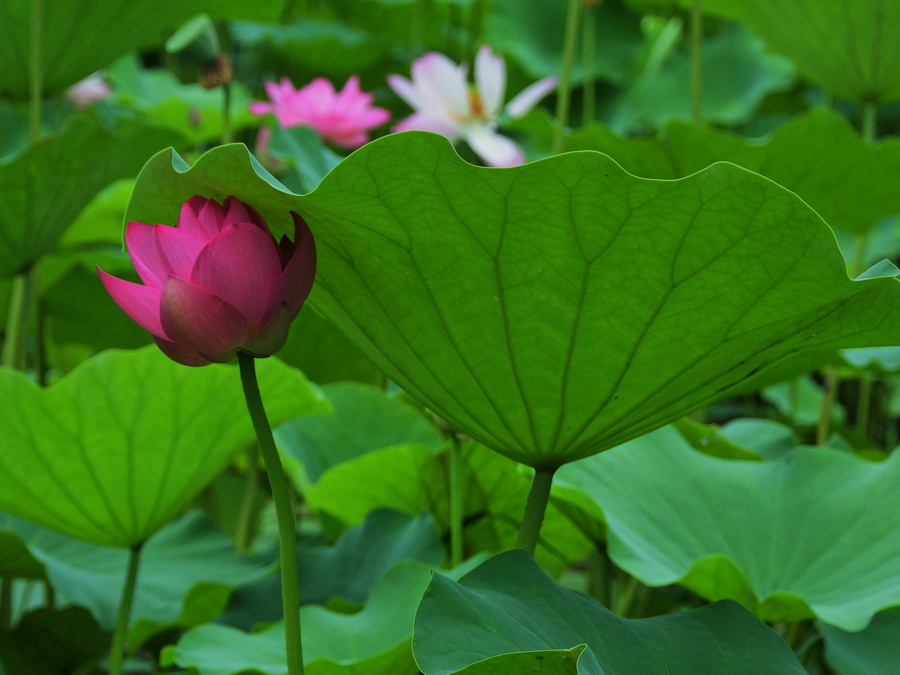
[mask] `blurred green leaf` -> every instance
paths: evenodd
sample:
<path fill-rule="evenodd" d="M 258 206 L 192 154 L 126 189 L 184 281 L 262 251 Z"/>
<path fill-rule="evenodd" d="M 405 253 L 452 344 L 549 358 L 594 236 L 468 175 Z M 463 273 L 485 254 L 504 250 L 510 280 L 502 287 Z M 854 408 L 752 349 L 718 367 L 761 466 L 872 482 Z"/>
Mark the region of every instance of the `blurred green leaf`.
<path fill-rule="evenodd" d="M 673 442 L 656 431 L 605 454 L 562 467 L 555 478 L 562 485 L 579 488 L 603 510 L 609 530 L 608 553 L 615 563 L 650 587 L 679 583 L 710 600 L 735 599 L 767 621 L 797 621 L 813 617 L 849 631 L 862 630 L 878 610 L 900 603 L 900 561 L 895 554 L 895 535 L 900 527 L 900 495 L 895 489 L 900 471 L 900 456 L 895 454 L 883 462 L 874 463 L 833 449 L 800 447 L 778 459 L 759 463 L 712 458 Z"/>
<path fill-rule="evenodd" d="M 414 675 L 418 672 L 409 647 L 415 610 L 432 574 L 428 567 L 418 562 L 408 561 L 395 564 L 376 582 L 365 608 L 358 613 L 349 615 L 313 605 L 304 606 L 300 611 L 303 633 L 304 662 L 306 675 Z M 248 634 L 229 627 L 213 625 L 200 626 L 189 631 L 180 639 L 174 650 L 174 661 L 178 666 L 194 668 L 199 675 L 229 675 L 247 670 L 268 675 L 283 675 L 286 671 L 283 624 L 279 622 L 259 632 Z"/>
<path fill-rule="evenodd" d="M 67 87 L 108 66 L 117 58 L 137 47 L 163 41 L 165 28 L 174 28 L 194 15 L 205 11 L 215 18 L 252 18 L 268 20 L 276 17 L 281 7 L 281 0 L 261 0 L 251 3 L 240 0 L 157 0 L 150 4 L 125 0 L 75 0 L 64 2 L 35 3 L 30 0 L 5 0 L 0 5 L 0 72 L 5 73 L 0 83 L 0 93 L 25 100 L 29 91 L 29 60 L 31 44 L 33 7 L 42 7 L 41 38 L 41 81 L 46 94 L 57 94 Z"/>
<path fill-rule="evenodd" d="M 672 673 L 726 673 L 753 675 L 764 673 L 806 673 L 784 641 L 761 622 L 734 603 L 719 603 L 695 610 L 633 621 L 615 615 L 591 598 L 555 585 L 523 550 L 514 550 L 493 557 L 455 583 L 440 575 L 434 575 L 416 614 L 414 650 L 416 659 L 425 675 L 467 673 L 466 666 L 508 653 L 512 658 L 496 659 L 496 675 L 520 675 L 521 652 L 570 649 L 586 643 L 587 649 L 579 656 L 577 672 L 584 675 L 662 675 Z"/>
<path fill-rule="evenodd" d="M 900 660 L 900 616 L 896 610 L 886 611 L 875 616 L 867 627 L 861 631 L 848 632 L 827 624 L 819 624 L 825 644 L 825 659 L 829 666 L 842 675 L 871 675 L 882 673 L 886 675 L 891 672 Z"/>
<path fill-rule="evenodd" d="M 900 4 L 889 0 L 797 0 L 787 3 L 776 0 L 704 0 L 703 7 L 705 12 L 719 13 L 742 22 L 757 32 L 771 49 L 789 57 L 807 77 L 837 95 L 861 101 L 886 102 L 900 97 L 900 43 L 894 39 L 892 28 L 900 23 Z"/>
<path fill-rule="evenodd" d="M 0 276 L 12 275 L 23 271 L 54 247 L 60 236 L 98 191 L 115 179 L 136 174 L 149 155 L 177 141 L 178 137 L 165 129 L 124 121 L 118 130 L 110 131 L 88 116 L 76 115 L 57 133 L 46 136 L 17 155 L 0 164 L 0 192 L 6 196 L 0 218 L 3 245 L 0 249 Z"/>

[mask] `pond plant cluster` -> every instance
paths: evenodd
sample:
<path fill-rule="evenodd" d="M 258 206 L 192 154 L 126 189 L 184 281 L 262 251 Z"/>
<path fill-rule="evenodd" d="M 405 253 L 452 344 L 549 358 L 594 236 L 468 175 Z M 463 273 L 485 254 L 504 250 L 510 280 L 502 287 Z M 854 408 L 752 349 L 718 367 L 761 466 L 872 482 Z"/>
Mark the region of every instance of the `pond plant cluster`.
<path fill-rule="evenodd" d="M 891 675 L 900 671 L 900 296 L 900 142 L 900 0 L 160 0 L 156 2 L 7 0 L 0 4 L 0 316 L 4 317 L 0 377 L 0 675 L 183 673 L 198 675 L 610 675 L 782 674 Z"/>

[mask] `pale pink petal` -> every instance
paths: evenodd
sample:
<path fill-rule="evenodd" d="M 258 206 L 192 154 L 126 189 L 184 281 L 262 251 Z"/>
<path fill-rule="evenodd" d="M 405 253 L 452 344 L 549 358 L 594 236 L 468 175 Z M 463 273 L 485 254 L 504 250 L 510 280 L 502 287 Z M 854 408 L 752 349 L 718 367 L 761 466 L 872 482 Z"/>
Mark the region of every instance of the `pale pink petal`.
<path fill-rule="evenodd" d="M 526 88 L 511 100 L 506 106 L 505 111 L 511 118 L 516 119 L 521 117 L 528 113 L 535 105 L 555 88 L 557 83 L 557 78 L 553 76 L 542 79 Z"/>
<path fill-rule="evenodd" d="M 222 299 L 201 287 L 173 276 L 168 279 L 163 289 L 160 302 L 160 320 L 169 340 L 183 347 L 197 352 L 211 360 L 239 347 L 248 337 L 246 323 L 241 313 Z"/>
<path fill-rule="evenodd" d="M 107 274 L 98 267 L 97 271 L 104 286 L 109 294 L 119 307 L 133 320 L 143 328 L 158 337 L 166 338 L 167 334 L 163 328 L 160 317 L 161 289 L 129 282 Z"/>
<path fill-rule="evenodd" d="M 154 335 L 154 340 L 162 352 L 171 359 L 183 365 L 195 367 L 204 366 L 213 363 L 201 355 L 197 352 L 184 346 L 166 340 Z"/>
<path fill-rule="evenodd" d="M 239 312 L 247 323 L 269 319 L 265 315 L 282 271 L 278 248 L 270 233 L 250 223 L 238 223 L 225 226 L 222 232 L 210 241 L 199 254 L 190 276 L 190 281 L 222 299 Z"/>
<path fill-rule="evenodd" d="M 525 159 L 523 152 L 515 142 L 483 126 L 473 126 L 466 130 L 466 139 L 473 151 L 481 157 L 490 167 L 507 167 L 520 165 L 524 163 Z"/>
<path fill-rule="evenodd" d="M 477 55 L 475 75 L 477 88 L 482 105 L 484 114 L 488 119 L 495 119 L 501 110 L 506 87 L 506 71 L 505 64 L 502 58 L 494 54 L 487 45 L 481 47 Z"/>
<path fill-rule="evenodd" d="M 392 74 L 387 76 L 387 81 L 390 88 L 411 107 L 415 110 L 422 110 L 427 107 L 426 103 L 419 95 L 419 93 L 411 81 L 404 77 L 399 75 Z"/>
<path fill-rule="evenodd" d="M 248 107 L 251 113 L 256 116 L 263 116 L 269 113 L 275 113 L 275 107 L 270 103 L 262 101 L 255 101 L 250 103 Z"/>
<path fill-rule="evenodd" d="M 394 126 L 393 130 L 396 132 L 414 130 L 430 131 L 442 135 L 455 142 L 461 137 L 463 128 L 460 124 L 444 116 L 435 113 L 425 112 L 417 112 L 409 116 Z"/>
<path fill-rule="evenodd" d="M 430 51 L 412 63 L 412 82 L 423 104 L 423 109 L 453 116 L 464 119 L 471 115 L 469 92 L 464 71 L 443 54 Z"/>

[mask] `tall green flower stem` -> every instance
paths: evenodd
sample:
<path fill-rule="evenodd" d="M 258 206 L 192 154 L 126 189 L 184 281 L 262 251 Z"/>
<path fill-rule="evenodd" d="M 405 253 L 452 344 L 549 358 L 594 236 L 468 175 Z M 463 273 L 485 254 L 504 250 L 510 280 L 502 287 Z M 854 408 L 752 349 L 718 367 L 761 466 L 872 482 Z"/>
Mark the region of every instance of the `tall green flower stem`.
<path fill-rule="evenodd" d="M 691 102 L 692 119 L 696 122 L 701 121 L 702 93 L 702 13 L 701 0 L 692 0 L 690 18 L 690 68 Z"/>
<path fill-rule="evenodd" d="M 450 522 L 450 554 L 451 567 L 457 567 L 463 560 L 464 553 L 463 538 L 463 485 L 464 487 L 462 453 L 457 435 L 454 431 L 451 436 L 451 444 L 449 448 L 449 470 L 450 512 L 449 516 Z"/>
<path fill-rule="evenodd" d="M 571 77 L 574 61 L 578 37 L 578 23 L 581 0 L 569 0 L 564 38 L 562 73 L 559 82 L 556 112 L 556 125 L 551 148 L 553 154 L 560 154 L 563 149 L 565 129 L 568 123 L 571 93 Z"/>
<path fill-rule="evenodd" d="M 5 630 L 9 628 L 11 624 L 12 604 L 12 578 L 7 576 L 2 576 L 0 579 L 0 630 Z"/>
<path fill-rule="evenodd" d="M 824 381 L 825 393 L 820 410 L 820 414 L 816 431 L 816 445 L 821 446 L 825 445 L 830 434 L 830 429 L 831 411 L 835 397 L 836 389 L 838 385 L 838 379 L 836 374 L 836 370 L 833 364 L 829 364 L 824 371 Z"/>
<path fill-rule="evenodd" d="M 517 547 L 524 549 L 533 555 L 539 540 L 541 526 L 549 499 L 553 476 L 557 468 L 551 469 L 536 469 L 528 497 L 517 540 Z"/>
<path fill-rule="evenodd" d="M 288 483 L 274 441 L 260 394 L 255 369 L 255 358 L 246 353 L 239 352 L 238 359 L 243 389 L 249 412 L 258 439 L 260 451 L 269 478 L 278 524 L 282 593 L 288 675 L 302 675 L 304 671 L 302 652 L 299 600 L 296 530 Z"/>
<path fill-rule="evenodd" d="M 108 666 L 108 675 L 121 675 L 125 651 L 125 643 L 129 625 L 132 606 L 135 593 L 142 544 L 137 544 L 129 550 L 128 564 L 125 581 L 122 591 L 119 608 L 114 630 Z"/>

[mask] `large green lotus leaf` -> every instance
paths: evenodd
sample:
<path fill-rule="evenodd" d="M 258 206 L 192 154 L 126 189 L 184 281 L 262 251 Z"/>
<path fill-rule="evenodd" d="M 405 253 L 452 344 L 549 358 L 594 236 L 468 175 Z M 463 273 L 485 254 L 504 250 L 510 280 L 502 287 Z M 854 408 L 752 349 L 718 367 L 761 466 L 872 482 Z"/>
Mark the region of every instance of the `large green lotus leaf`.
<path fill-rule="evenodd" d="M 474 167 L 460 160 L 446 139 L 420 131 L 389 136 L 364 146 L 332 170 L 312 194 L 297 198 L 283 189 L 239 146 L 223 146 L 207 153 L 191 168 L 170 152 L 159 153 L 141 172 L 128 211 L 128 220 L 173 222 L 180 204 L 194 194 L 221 197 L 230 193 L 260 209 L 277 229 L 287 229 L 290 208 L 304 215 L 316 235 L 319 270 L 311 301 L 353 339 L 395 382 L 453 425 L 497 451 L 531 466 L 551 468 L 605 450 L 671 421 L 731 391 L 759 371 L 798 351 L 900 343 L 900 289 L 890 264 L 871 271 L 866 279 L 851 281 L 830 229 L 795 195 L 757 174 L 723 162 L 676 182 L 635 178 L 603 154 L 571 153 L 509 170 Z"/>
<path fill-rule="evenodd" d="M 539 0 L 499 0 L 492 3 L 490 11 L 485 20 L 485 41 L 499 51 L 511 55 L 528 74 L 536 78 L 560 74 L 563 54 L 567 4 L 563 2 L 546 3 Z M 590 20 L 594 23 L 595 47 L 590 66 L 594 76 L 614 82 L 622 82 L 629 76 L 642 47 L 642 41 L 639 16 L 623 7 L 618 0 L 609 0 L 602 3 L 590 13 Z M 580 54 L 573 64 L 572 81 L 577 84 L 583 81 L 585 76 L 585 61 Z"/>
<path fill-rule="evenodd" d="M 86 362 L 46 389 L 41 389 L 23 374 L 9 369 L 0 369 L 0 394 L 5 403 L 0 409 L 0 437 L 4 438 L 4 450 L 0 457 L 0 510 L 91 543 L 128 547 L 145 540 L 174 516 L 227 465 L 234 453 L 255 441 L 236 367 L 214 365 L 194 369 L 175 364 L 153 346 L 132 352 L 106 351 Z M 326 400 L 300 373 L 271 358 L 259 364 L 260 387 L 272 424 L 329 409 Z"/>
<path fill-rule="evenodd" d="M 304 488 L 304 494 L 311 507 L 333 519 L 349 525 L 360 523 L 372 509 L 390 508 L 414 515 L 426 510 L 432 514 L 438 531 L 449 538 L 449 459 L 446 453 L 437 453 L 420 445 L 400 445 L 367 454 L 327 469 L 315 485 Z M 530 477 L 512 461 L 476 443 L 465 443 L 461 445 L 462 475 L 461 479 L 464 557 L 482 552 L 499 552 L 515 546 L 519 525 L 529 491 Z M 554 573 L 560 573 L 589 552 L 591 544 L 555 505 L 551 503 L 544 517 L 543 530 L 546 536 L 540 538 L 535 555 L 540 565 Z M 390 476 L 390 480 L 372 480 L 373 475 Z"/>
<path fill-rule="evenodd" d="M 770 48 L 791 58 L 805 75 L 818 84 L 841 96 L 862 101 L 870 100 L 884 102 L 900 97 L 900 44 L 895 38 L 893 28 L 900 24 L 900 4 L 893 0 L 796 0 L 786 3 L 775 0 L 704 0 L 703 11 L 722 14 L 736 19 L 749 26 L 762 37 Z"/>
<path fill-rule="evenodd" d="M 790 89 L 795 81 L 795 70 L 790 61 L 780 56 L 765 52 L 763 42 L 755 35 L 736 25 L 705 39 L 702 48 L 702 79 L 701 118 L 712 123 L 731 125 L 747 122 L 764 98 L 774 92 Z M 606 120 L 613 129 L 623 132 L 637 131 L 646 133 L 647 128 L 656 128 L 673 119 L 691 119 L 692 112 L 690 56 L 686 48 L 671 55 L 660 67 L 644 70 L 620 92 L 603 101 L 600 107 L 600 117 Z"/>
<path fill-rule="evenodd" d="M 0 212 L 0 277 L 21 272 L 53 247 L 63 232 L 100 189 L 115 179 L 137 173 L 148 155 L 176 141 L 179 136 L 164 129 L 133 123 L 123 123 L 117 131 L 110 131 L 90 117 L 78 115 L 72 118 L 59 132 L 45 137 L 21 153 L 0 164 L 0 193 L 5 194 L 4 207 Z"/>
<path fill-rule="evenodd" d="M 493 557 L 455 583 L 440 575 L 435 575 L 421 602 L 416 617 L 413 647 L 417 662 L 425 675 L 448 675 L 498 655 L 539 650 L 571 649 L 585 643 L 588 647 L 577 660 L 579 675 L 690 675 L 696 673 L 726 673 L 750 675 L 805 672 L 782 639 L 738 605 L 726 601 L 691 611 L 633 621 L 617 616 L 591 598 L 553 584 L 526 552 L 516 549 Z M 517 675 L 523 671 L 510 664 L 491 672 L 497 675 Z"/>
<path fill-rule="evenodd" d="M 650 587 L 679 583 L 712 600 L 727 598 L 741 602 L 762 618 L 771 621 L 793 621 L 814 617 L 849 631 L 862 630 L 878 610 L 900 603 L 900 561 L 896 554 L 896 533 L 900 528 L 900 455 L 877 464 L 833 449 L 800 447 L 779 459 L 762 462 L 723 460 L 703 455 L 654 432 L 605 454 L 561 468 L 556 477 L 559 484 L 579 488 L 603 510 L 609 530 L 608 552 L 615 563 Z"/>
<path fill-rule="evenodd" d="M 829 666 L 841 675 L 871 675 L 882 674 L 887 675 L 895 671 L 900 659 L 900 614 L 894 609 L 876 615 L 864 630 L 856 632 L 848 632 L 826 624 L 819 625 L 825 644 L 825 658 Z"/>
<path fill-rule="evenodd" d="M 311 306 L 297 317 L 292 325 L 287 341 L 278 354 L 283 361 L 303 371 L 310 380 L 319 384 L 325 384 L 341 381 L 352 381 L 374 384 L 380 380 L 379 372 L 372 362 L 329 320 L 322 316 Z"/>
<path fill-rule="evenodd" d="M 364 605 L 377 580 L 385 571 L 402 560 L 418 560 L 438 568 L 444 561 L 443 545 L 435 530 L 431 516 L 426 513 L 413 516 L 386 509 L 375 509 L 368 514 L 364 523 L 343 532 L 333 546 L 300 544 L 298 548 L 298 565 L 300 604 L 327 604 L 333 599 L 340 599 L 352 605 Z M 274 575 L 239 589 L 234 593 L 227 611 L 216 622 L 248 630 L 259 624 L 277 621 L 283 614 L 280 575 Z"/>
<path fill-rule="evenodd" d="M 28 548 L 27 539 L 38 527 L 13 517 L 8 514 L 0 513 L 0 577 L 10 579 L 46 579 L 44 565 L 32 555 Z"/>
<path fill-rule="evenodd" d="M 897 176 L 900 172 L 900 143 L 895 139 L 887 139 L 875 144 L 866 142 L 843 117 L 826 108 L 817 108 L 784 124 L 764 140 L 756 140 L 704 125 L 675 120 L 663 128 L 657 139 L 627 138 L 600 124 L 593 124 L 572 133 L 565 141 L 565 150 L 595 150 L 608 154 L 630 172 L 643 177 L 663 179 L 680 178 L 699 171 L 717 161 L 728 161 L 764 175 L 796 193 L 815 209 L 830 226 L 851 233 L 867 232 L 877 225 L 880 217 L 900 211 L 900 195 L 896 189 Z M 552 133 L 551 121 L 536 112 L 517 124 L 538 140 L 540 147 L 548 150 Z"/>
<path fill-rule="evenodd" d="M 303 644 L 305 671 L 308 675 L 414 675 L 418 672 L 409 647 L 416 608 L 433 572 L 427 565 L 413 561 L 404 561 L 390 568 L 377 582 L 365 607 L 356 614 L 345 614 L 314 605 L 304 606 L 300 611 L 303 628 Z M 283 624 L 278 622 L 258 633 L 248 634 L 233 628 L 217 625 L 206 625 L 189 630 L 179 641 L 172 654 L 175 665 L 194 668 L 200 675 L 230 675 L 236 673 L 263 673 L 267 675 L 283 675 L 286 671 Z"/>
<path fill-rule="evenodd" d="M 276 441 L 283 452 L 299 462 L 307 483 L 315 483 L 329 467 L 379 449 L 395 445 L 414 444 L 438 450 L 444 442 L 442 435 L 421 413 L 399 399 L 390 396 L 377 387 L 349 382 L 325 385 L 322 390 L 332 405 L 333 411 L 330 415 L 294 419 L 278 427 L 275 431 Z"/>
<path fill-rule="evenodd" d="M 5 0 L 0 5 L 0 72 L 5 73 L 0 83 L 0 93 L 24 99 L 28 97 L 33 7 L 43 7 L 40 60 L 43 90 L 49 94 L 55 94 L 96 71 L 103 69 L 120 56 L 145 44 L 161 43 L 165 39 L 164 28 L 177 28 L 180 23 L 201 12 L 206 12 L 215 18 L 244 18 L 275 19 L 281 7 L 280 0 L 266 0 L 250 3 L 239 0 L 158 0 L 152 3 L 134 2 L 127 0 L 78 0 L 36 3 L 29 0 Z"/>
<path fill-rule="evenodd" d="M 253 582 L 272 572 L 273 555 L 240 556 L 234 549 L 233 542 L 199 511 L 193 511 L 161 530 L 142 547 L 137 587 L 132 614 L 131 643 L 135 645 L 165 628 L 188 628 L 214 619 L 224 610 L 233 588 Z M 115 621 L 127 566 L 127 551 L 86 543 L 39 527 L 28 538 L 28 545 L 34 556 L 46 566 L 47 576 L 60 602 L 78 605 L 89 609 L 103 629 L 112 630 Z"/>

